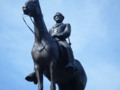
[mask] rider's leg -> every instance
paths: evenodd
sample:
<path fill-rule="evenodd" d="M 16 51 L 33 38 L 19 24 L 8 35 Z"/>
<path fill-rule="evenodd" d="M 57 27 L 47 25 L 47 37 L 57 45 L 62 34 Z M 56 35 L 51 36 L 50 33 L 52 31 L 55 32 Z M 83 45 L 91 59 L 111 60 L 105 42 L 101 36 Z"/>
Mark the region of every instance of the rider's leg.
<path fill-rule="evenodd" d="M 75 69 L 75 63 L 74 65 L 75 62 L 72 49 L 71 48 L 67 42 L 68 41 L 60 41 L 60 43 L 65 49 L 68 59 L 68 64 L 66 66 L 66 70 L 74 71 Z"/>
<path fill-rule="evenodd" d="M 74 71 L 75 69 L 75 62 L 73 54 L 71 48 L 66 48 L 68 59 L 68 64 L 66 65 L 66 69 L 69 70 L 70 70 Z"/>

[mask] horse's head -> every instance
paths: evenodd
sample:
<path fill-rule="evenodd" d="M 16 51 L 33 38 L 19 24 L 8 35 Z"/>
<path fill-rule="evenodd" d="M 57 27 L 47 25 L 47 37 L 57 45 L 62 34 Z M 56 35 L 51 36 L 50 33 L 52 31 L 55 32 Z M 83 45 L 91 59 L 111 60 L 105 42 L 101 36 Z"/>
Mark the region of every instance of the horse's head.
<path fill-rule="evenodd" d="M 39 15 L 40 10 L 39 1 L 37 0 L 28 0 L 23 7 L 23 10 L 24 14 L 28 15 L 32 17 L 34 17 L 38 15 Z"/>

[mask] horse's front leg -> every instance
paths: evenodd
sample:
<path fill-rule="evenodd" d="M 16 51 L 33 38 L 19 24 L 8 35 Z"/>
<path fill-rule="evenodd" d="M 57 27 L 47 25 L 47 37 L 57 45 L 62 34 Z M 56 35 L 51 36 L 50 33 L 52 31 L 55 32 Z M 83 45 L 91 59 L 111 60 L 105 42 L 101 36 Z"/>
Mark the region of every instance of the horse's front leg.
<path fill-rule="evenodd" d="M 50 69 L 51 81 L 51 87 L 50 85 L 51 90 L 56 90 L 55 81 L 54 77 L 55 73 L 54 74 L 55 64 L 53 60 L 50 65 Z"/>
<path fill-rule="evenodd" d="M 35 64 L 34 66 L 37 79 L 38 83 L 38 90 L 43 90 L 43 71 L 41 67 L 39 66 L 41 65 Z"/>

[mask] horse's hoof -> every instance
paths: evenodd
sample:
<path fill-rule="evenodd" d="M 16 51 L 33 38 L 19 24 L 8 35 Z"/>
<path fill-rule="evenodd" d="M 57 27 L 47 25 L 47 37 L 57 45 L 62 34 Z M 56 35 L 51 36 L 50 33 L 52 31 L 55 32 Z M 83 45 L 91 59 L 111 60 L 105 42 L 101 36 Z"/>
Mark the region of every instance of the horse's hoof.
<path fill-rule="evenodd" d="M 37 80 L 36 80 L 32 77 L 28 76 L 27 75 L 25 79 L 30 82 L 34 82 L 34 84 L 37 84 Z"/>
<path fill-rule="evenodd" d="M 26 80 L 31 82 L 32 81 L 33 81 L 32 77 L 28 76 L 26 76 L 25 80 L 26 78 Z"/>

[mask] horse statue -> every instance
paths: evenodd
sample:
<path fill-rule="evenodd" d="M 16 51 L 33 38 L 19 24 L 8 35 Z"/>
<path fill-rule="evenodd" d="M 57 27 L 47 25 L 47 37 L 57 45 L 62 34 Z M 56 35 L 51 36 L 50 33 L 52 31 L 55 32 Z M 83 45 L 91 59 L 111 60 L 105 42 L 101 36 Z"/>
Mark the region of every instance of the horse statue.
<path fill-rule="evenodd" d="M 43 90 L 43 75 L 47 77 L 48 81 L 49 79 L 51 83 L 50 86 L 50 90 L 56 90 L 56 88 L 55 84 L 57 84 L 59 89 L 60 90 L 84 90 L 84 89 L 86 85 L 87 79 L 86 74 L 81 64 L 78 60 L 75 60 L 76 69 L 75 72 L 69 73 L 71 72 L 66 72 L 65 67 L 67 63 L 67 58 L 68 57 L 64 58 L 61 56 L 59 44 L 54 40 L 48 32 L 44 21 L 41 9 L 39 2 L 39 0 L 28 0 L 23 7 L 23 13 L 33 18 L 34 24 L 34 33 L 35 41 L 31 52 L 34 63 L 34 68 L 35 72 L 33 76 L 34 80 L 33 79 L 34 83 L 38 83 L 38 90 Z"/>

